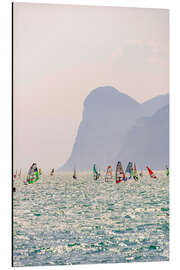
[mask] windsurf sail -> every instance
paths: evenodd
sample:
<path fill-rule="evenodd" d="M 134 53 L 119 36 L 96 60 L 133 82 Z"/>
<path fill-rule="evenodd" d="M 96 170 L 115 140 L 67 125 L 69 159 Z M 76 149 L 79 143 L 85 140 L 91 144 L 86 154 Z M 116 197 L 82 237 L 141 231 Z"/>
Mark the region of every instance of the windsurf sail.
<path fill-rule="evenodd" d="M 97 171 L 96 164 L 94 164 L 93 168 L 93 172 L 94 180 L 95 180 L 99 179 L 100 175 L 101 174 Z"/>
<path fill-rule="evenodd" d="M 18 175 L 19 178 L 21 178 L 21 168 Z"/>
<path fill-rule="evenodd" d="M 54 174 L 54 168 L 53 168 L 50 173 L 50 176 L 53 176 Z"/>
<path fill-rule="evenodd" d="M 116 183 L 119 183 L 126 180 L 128 179 L 125 177 L 125 173 L 123 169 L 122 165 L 120 161 L 118 161 L 116 168 Z"/>
<path fill-rule="evenodd" d="M 107 182 L 112 179 L 112 169 L 110 165 L 107 167 L 107 169 L 105 179 L 106 183 Z"/>
<path fill-rule="evenodd" d="M 157 178 L 152 170 L 147 166 L 146 167 L 149 173 L 150 177 L 156 179 Z"/>
<path fill-rule="evenodd" d="M 128 179 L 131 179 L 133 172 L 133 163 L 131 162 L 129 162 L 125 171 L 125 173 L 128 173 L 129 175 Z"/>
<path fill-rule="evenodd" d="M 169 176 L 169 169 L 167 165 L 166 168 L 166 176 Z"/>
<path fill-rule="evenodd" d="M 143 177 L 143 171 L 141 169 L 141 172 L 139 174 L 140 177 Z"/>
<path fill-rule="evenodd" d="M 138 180 L 138 176 L 136 167 L 136 163 L 134 163 L 133 176 L 134 179 L 137 180 Z"/>
<path fill-rule="evenodd" d="M 37 182 L 39 178 L 39 174 L 36 163 L 33 163 L 29 169 L 28 171 L 27 180 L 26 178 L 27 183 L 32 184 L 36 182 L 36 180 Z"/>
<path fill-rule="evenodd" d="M 17 176 L 17 169 L 16 171 L 13 175 L 14 180 Z"/>
<path fill-rule="evenodd" d="M 73 179 L 77 179 L 76 171 L 75 167 L 74 170 Z"/>

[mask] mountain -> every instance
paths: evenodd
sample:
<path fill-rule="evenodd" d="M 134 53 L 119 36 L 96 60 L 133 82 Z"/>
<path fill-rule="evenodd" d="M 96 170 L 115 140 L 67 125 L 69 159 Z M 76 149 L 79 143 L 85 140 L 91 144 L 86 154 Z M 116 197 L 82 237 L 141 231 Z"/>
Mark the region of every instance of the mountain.
<path fill-rule="evenodd" d="M 98 167 L 103 168 L 117 155 L 121 147 L 127 133 L 134 123 L 142 114 L 142 109 L 140 104 L 132 98 L 125 94 L 121 93 L 116 89 L 110 86 L 95 88 L 87 97 L 84 102 L 84 106 L 83 117 L 79 127 L 77 136 L 73 147 L 71 156 L 68 160 L 59 170 L 67 171 L 72 170 L 75 165 L 78 170 L 91 170 L 94 163 L 96 163 Z"/>
<path fill-rule="evenodd" d="M 160 109 L 166 105 L 169 104 L 169 94 L 164 94 L 166 95 L 160 95 L 151 99 L 147 101 L 142 104 L 141 105 L 144 117 L 145 116 L 151 116 Z"/>
<path fill-rule="evenodd" d="M 169 105 L 166 105 L 155 113 L 150 117 L 146 117 L 139 119 L 136 123 L 127 134 L 122 147 L 120 149 L 119 153 L 114 161 L 117 160 L 121 160 L 125 166 L 130 160 L 135 161 L 139 169 L 143 168 L 147 165 L 152 166 L 153 169 L 164 169 L 166 164 L 169 164 Z"/>
<path fill-rule="evenodd" d="M 144 168 L 147 163 L 155 169 L 159 169 L 164 168 L 165 164 L 168 164 L 169 148 L 169 95 L 162 95 L 140 104 L 132 98 L 127 95 L 120 92 L 116 89 L 110 86 L 105 86 L 94 89 L 86 98 L 84 102 L 83 115 L 73 147 L 71 155 L 65 164 L 57 170 L 64 171 L 72 171 L 75 166 L 79 171 L 91 170 L 94 163 L 103 170 L 109 163 L 116 165 L 117 160 L 123 161 L 124 167 L 129 160 L 136 161 L 139 168 Z"/>

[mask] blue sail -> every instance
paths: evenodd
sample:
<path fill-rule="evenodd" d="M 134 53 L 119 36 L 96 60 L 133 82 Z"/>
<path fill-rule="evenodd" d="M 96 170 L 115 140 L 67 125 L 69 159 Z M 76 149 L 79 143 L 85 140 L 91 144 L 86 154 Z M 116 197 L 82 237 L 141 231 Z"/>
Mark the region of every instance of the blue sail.
<path fill-rule="evenodd" d="M 129 179 L 131 179 L 133 171 L 133 163 L 131 162 L 129 162 L 125 171 L 125 172 L 129 174 Z"/>
<path fill-rule="evenodd" d="M 130 162 L 128 164 L 125 172 L 128 173 L 130 173 L 131 174 L 133 170 L 133 164 L 134 163 Z"/>

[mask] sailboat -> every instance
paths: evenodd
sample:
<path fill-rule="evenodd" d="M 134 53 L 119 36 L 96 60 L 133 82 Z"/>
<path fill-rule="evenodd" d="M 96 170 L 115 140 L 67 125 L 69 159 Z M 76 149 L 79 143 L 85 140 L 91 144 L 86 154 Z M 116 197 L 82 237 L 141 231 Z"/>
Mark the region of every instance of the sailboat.
<path fill-rule="evenodd" d="M 107 167 L 107 169 L 105 179 L 106 183 L 107 182 L 112 179 L 112 169 L 110 165 Z"/>
<path fill-rule="evenodd" d="M 21 178 L 21 168 L 18 175 L 19 178 Z"/>
<path fill-rule="evenodd" d="M 17 169 L 16 171 L 13 175 L 13 179 L 15 179 L 17 176 Z"/>
<path fill-rule="evenodd" d="M 75 167 L 74 170 L 73 179 L 77 179 L 76 171 Z"/>
<path fill-rule="evenodd" d="M 39 175 L 42 175 L 42 170 L 43 169 L 39 168 Z"/>
<path fill-rule="evenodd" d="M 169 176 L 169 169 L 167 165 L 166 168 L 166 176 Z"/>
<path fill-rule="evenodd" d="M 28 173 L 25 184 L 32 184 L 36 182 L 36 180 L 37 182 L 39 178 L 39 174 L 36 163 L 33 163 L 30 167 L 28 171 Z"/>
<path fill-rule="evenodd" d="M 99 174 L 96 168 L 96 164 L 94 164 L 93 169 L 93 174 L 94 180 L 98 180 L 100 176 L 100 172 Z"/>
<path fill-rule="evenodd" d="M 50 176 L 53 176 L 54 174 L 54 168 L 53 168 L 50 173 Z"/>
<path fill-rule="evenodd" d="M 120 161 L 118 161 L 116 168 L 116 177 L 115 175 L 116 179 L 116 183 L 119 183 L 123 181 L 125 181 L 128 179 L 125 177 L 125 173 L 123 169 L 122 165 Z"/>
<path fill-rule="evenodd" d="M 125 171 L 125 173 L 127 173 L 129 177 L 127 178 L 130 179 L 131 179 L 133 172 L 133 163 L 131 162 L 129 162 Z"/>
<path fill-rule="evenodd" d="M 135 180 L 138 180 L 138 176 L 136 167 L 136 163 L 134 163 L 133 177 Z"/>
<path fill-rule="evenodd" d="M 156 179 L 157 178 L 152 170 L 147 166 L 146 167 L 149 173 L 150 177 Z"/>

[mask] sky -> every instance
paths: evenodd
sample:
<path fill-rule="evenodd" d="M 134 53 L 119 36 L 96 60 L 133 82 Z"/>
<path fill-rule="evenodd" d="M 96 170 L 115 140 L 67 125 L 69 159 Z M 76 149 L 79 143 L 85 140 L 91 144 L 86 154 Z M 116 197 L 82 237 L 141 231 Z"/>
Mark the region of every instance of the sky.
<path fill-rule="evenodd" d="M 148 9 L 140 8 L 100 7 L 40 4 L 14 3 L 13 40 L 13 72 L 14 76 L 13 85 L 13 99 L 14 109 L 13 116 L 14 128 L 13 132 L 14 146 L 14 169 L 27 168 L 35 161 L 42 168 L 47 169 L 60 167 L 70 156 L 79 125 L 82 119 L 83 103 L 88 94 L 94 89 L 101 86 L 110 85 L 127 94 L 141 103 L 156 96 L 169 93 L 169 11 L 165 9 Z"/>

